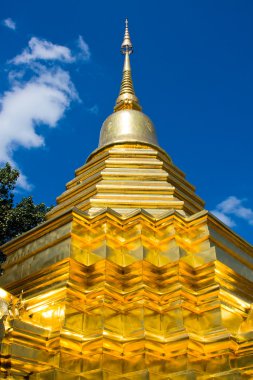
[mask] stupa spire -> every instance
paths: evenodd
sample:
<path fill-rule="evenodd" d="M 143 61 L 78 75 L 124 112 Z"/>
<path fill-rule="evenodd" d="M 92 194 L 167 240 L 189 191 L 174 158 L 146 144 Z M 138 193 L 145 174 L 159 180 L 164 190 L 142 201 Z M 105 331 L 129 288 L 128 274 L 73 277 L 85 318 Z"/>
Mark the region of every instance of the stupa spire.
<path fill-rule="evenodd" d="M 115 104 L 114 110 L 115 112 L 124 109 L 130 109 L 141 110 L 141 107 L 139 103 L 138 99 L 135 94 L 132 78 L 130 60 L 130 56 L 133 52 L 133 46 L 130 37 L 128 26 L 128 21 L 126 18 L 125 25 L 125 32 L 123 41 L 121 45 L 121 52 L 125 57 L 123 69 L 123 74 L 121 83 L 120 92 Z"/>

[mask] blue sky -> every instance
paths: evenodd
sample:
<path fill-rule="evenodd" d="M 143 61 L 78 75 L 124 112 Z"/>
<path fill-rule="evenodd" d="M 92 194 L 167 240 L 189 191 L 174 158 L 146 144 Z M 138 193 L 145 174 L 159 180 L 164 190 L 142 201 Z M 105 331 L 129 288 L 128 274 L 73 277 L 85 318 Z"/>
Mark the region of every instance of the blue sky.
<path fill-rule="evenodd" d="M 36 202 L 54 204 L 56 196 L 62 193 L 66 182 L 73 178 L 75 169 L 83 165 L 90 152 L 97 147 L 100 128 L 104 120 L 112 111 L 119 90 L 123 60 L 119 51 L 124 29 L 124 20 L 127 16 L 135 52 L 131 59 L 135 89 L 144 111 L 148 114 L 155 124 L 160 144 L 168 153 L 179 168 L 185 172 L 189 181 L 196 186 L 196 191 L 206 202 L 206 209 L 213 210 L 238 233 L 251 242 L 253 241 L 253 178 L 252 173 L 253 107 L 253 2 L 240 0 L 234 1 L 131 1 L 126 2 L 112 1 L 102 2 L 55 0 L 34 1 L 2 0 L 0 15 L 0 94 L 1 98 L 0 121 L 0 161 L 10 160 L 18 166 L 22 173 L 18 197 L 32 194 Z"/>

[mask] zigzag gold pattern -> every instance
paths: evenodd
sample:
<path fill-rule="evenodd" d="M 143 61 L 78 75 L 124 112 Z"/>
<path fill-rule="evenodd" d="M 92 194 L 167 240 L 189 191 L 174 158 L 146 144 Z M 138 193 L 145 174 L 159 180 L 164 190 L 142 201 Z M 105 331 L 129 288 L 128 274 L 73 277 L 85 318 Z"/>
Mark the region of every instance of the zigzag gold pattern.
<path fill-rule="evenodd" d="M 141 212 L 124 220 L 114 212 L 107 210 L 92 217 L 87 214 L 76 210 L 72 215 L 68 235 L 65 228 L 59 227 L 58 238 L 61 243 L 40 246 L 45 261 L 38 261 L 35 269 L 27 269 L 27 261 L 33 258 L 37 248 L 32 241 L 25 247 L 27 254 L 18 265 L 23 272 L 22 279 L 9 283 L 7 290 L 17 295 L 22 287 L 24 291 L 25 312 L 20 320 L 10 319 L 11 328 L 7 331 L 2 344 L 1 369 L 6 374 L 6 368 L 11 367 L 12 378 L 19 379 L 30 373 L 29 379 L 214 379 L 250 379 L 253 375 L 253 312 L 251 307 L 253 303 L 252 282 L 241 276 L 220 262 L 210 234 L 210 216 L 203 212 L 191 219 L 175 213 L 157 220 Z M 8 256 L 5 278 L 19 259 L 16 251 Z M 229 248 L 222 253 L 229 256 Z"/>

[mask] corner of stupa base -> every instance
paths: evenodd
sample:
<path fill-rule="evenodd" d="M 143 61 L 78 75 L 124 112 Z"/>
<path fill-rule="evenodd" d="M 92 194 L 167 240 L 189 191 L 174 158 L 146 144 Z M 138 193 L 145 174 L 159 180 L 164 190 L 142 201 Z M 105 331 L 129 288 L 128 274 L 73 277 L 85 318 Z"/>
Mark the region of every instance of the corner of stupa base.
<path fill-rule="evenodd" d="M 205 210 L 188 217 L 184 216 L 177 211 L 168 211 L 156 218 L 141 209 L 123 215 L 110 209 L 101 209 L 92 214 L 74 208 L 58 217 L 50 220 L 2 247 L 7 257 L 0 283 L 3 288 L 17 296 L 23 291 L 19 304 L 21 315 L 7 314 L 4 324 L 5 333 L 2 338 L 1 375 L 19 379 L 26 378 L 39 380 L 64 379 L 212 379 L 250 379 L 253 372 L 253 294 L 252 247 Z"/>

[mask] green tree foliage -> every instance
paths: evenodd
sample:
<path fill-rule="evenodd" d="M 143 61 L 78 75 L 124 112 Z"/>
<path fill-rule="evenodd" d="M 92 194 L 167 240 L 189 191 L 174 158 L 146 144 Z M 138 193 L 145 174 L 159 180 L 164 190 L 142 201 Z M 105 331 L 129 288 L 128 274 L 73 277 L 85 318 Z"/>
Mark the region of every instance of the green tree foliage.
<path fill-rule="evenodd" d="M 50 209 L 43 203 L 35 205 L 31 196 L 25 197 L 17 204 L 14 203 L 14 191 L 19 174 L 19 171 L 11 167 L 10 163 L 6 163 L 5 167 L 0 168 L 0 245 L 1 245 L 13 238 L 29 230 L 45 220 L 45 215 Z"/>

